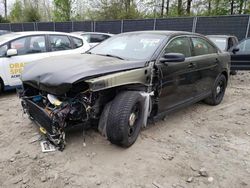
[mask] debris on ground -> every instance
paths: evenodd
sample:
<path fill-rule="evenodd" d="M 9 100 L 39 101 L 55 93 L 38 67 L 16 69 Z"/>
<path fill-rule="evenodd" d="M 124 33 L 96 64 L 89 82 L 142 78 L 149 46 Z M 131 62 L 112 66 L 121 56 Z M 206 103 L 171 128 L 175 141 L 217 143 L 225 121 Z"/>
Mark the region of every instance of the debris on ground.
<path fill-rule="evenodd" d="M 56 151 L 56 149 L 54 145 L 53 145 L 48 141 L 41 141 L 40 143 L 42 150 L 43 153 Z"/>
<path fill-rule="evenodd" d="M 189 183 L 193 182 L 193 177 L 189 177 L 189 178 L 185 181 Z"/>
<path fill-rule="evenodd" d="M 205 168 L 202 168 L 199 170 L 199 174 L 204 177 L 208 177 L 208 173 Z"/>
<path fill-rule="evenodd" d="M 212 183 L 214 180 L 214 178 L 212 177 L 208 177 L 208 182 Z"/>

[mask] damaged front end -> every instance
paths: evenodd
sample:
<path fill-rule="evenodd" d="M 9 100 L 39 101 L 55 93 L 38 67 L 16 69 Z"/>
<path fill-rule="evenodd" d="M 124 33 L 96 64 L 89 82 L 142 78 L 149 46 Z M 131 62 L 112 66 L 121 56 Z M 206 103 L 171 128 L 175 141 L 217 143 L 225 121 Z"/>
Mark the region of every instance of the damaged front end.
<path fill-rule="evenodd" d="M 65 132 L 69 129 L 76 127 L 80 127 L 83 131 L 95 125 L 102 134 L 105 135 L 106 127 L 105 129 L 106 118 L 102 118 L 102 114 L 107 114 L 104 107 L 109 103 L 120 93 L 126 91 L 135 91 L 141 94 L 147 104 L 145 107 L 145 119 L 143 125 L 145 127 L 148 115 L 147 111 L 149 111 L 149 99 L 153 92 L 152 83 L 153 76 L 154 74 L 153 63 L 148 64 L 150 65 L 141 68 L 117 72 L 104 75 L 77 80 L 70 84 L 66 85 L 61 84 L 61 86 L 45 84 L 40 82 L 36 84 L 33 80 L 29 80 L 23 81 L 23 89 L 20 95 L 22 105 L 25 113 L 28 114 L 31 119 L 38 124 L 42 133 L 49 139 L 51 143 L 58 147 L 59 150 L 63 150 L 65 146 Z"/>
<path fill-rule="evenodd" d="M 57 96 L 44 92 L 42 92 L 30 87 L 25 87 L 21 94 L 22 104 L 25 113 L 29 115 L 30 119 L 36 122 L 39 126 L 41 131 L 59 150 L 63 150 L 65 146 L 65 132 L 67 128 L 71 128 L 73 127 L 80 126 L 84 128 L 88 128 L 90 116 L 93 117 L 95 113 L 91 113 L 92 99 L 91 93 L 87 91 L 82 93 L 79 93 L 72 97 L 64 96 Z"/>

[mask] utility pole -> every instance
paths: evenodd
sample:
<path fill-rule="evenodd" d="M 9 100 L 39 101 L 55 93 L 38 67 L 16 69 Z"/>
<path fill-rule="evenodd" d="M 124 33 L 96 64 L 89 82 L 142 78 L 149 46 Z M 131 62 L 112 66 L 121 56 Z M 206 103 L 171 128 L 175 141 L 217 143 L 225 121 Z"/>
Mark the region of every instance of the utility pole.
<path fill-rule="evenodd" d="M 169 4 L 170 0 L 167 0 L 166 10 L 166 14 L 168 17 L 169 13 Z"/>
<path fill-rule="evenodd" d="M 234 0 L 231 0 L 231 15 L 235 14 L 234 13 Z"/>
<path fill-rule="evenodd" d="M 7 0 L 4 0 L 4 9 L 5 15 L 5 19 L 7 19 Z"/>
<path fill-rule="evenodd" d="M 162 0 L 161 11 L 161 16 L 163 19 L 164 11 L 165 0 Z"/>

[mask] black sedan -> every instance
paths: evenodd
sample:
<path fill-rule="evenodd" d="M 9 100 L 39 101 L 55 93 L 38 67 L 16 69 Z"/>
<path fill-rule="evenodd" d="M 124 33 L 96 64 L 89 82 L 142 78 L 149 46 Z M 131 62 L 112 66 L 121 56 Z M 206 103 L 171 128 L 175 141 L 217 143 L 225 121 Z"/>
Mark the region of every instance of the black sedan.
<path fill-rule="evenodd" d="M 65 131 L 69 128 L 80 126 L 84 129 L 97 126 L 100 133 L 106 136 L 111 143 L 124 147 L 130 147 L 136 140 L 141 128 L 147 126 L 147 120 L 164 117 L 167 113 L 202 100 L 209 105 L 217 105 L 221 103 L 226 89 L 230 68 L 230 53 L 220 51 L 212 42 L 202 35 L 187 32 L 167 31 L 142 31 L 120 34 L 108 39 L 84 54 L 55 57 L 51 57 L 26 66 L 22 75 L 23 89 L 21 94 L 23 110 L 35 121 L 40 125 L 40 131 L 62 150 L 65 144 Z"/>

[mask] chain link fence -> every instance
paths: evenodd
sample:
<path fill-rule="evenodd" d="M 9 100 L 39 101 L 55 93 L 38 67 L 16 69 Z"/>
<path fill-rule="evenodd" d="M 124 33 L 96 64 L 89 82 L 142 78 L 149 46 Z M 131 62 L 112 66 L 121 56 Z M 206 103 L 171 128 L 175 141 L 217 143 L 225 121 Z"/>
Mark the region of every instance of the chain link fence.
<path fill-rule="evenodd" d="M 250 15 L 237 15 L 233 16 L 225 16 L 203 17 L 181 17 L 175 18 L 153 19 L 124 20 L 104 21 L 86 21 L 64 22 L 43 22 L 21 23 L 0 23 L 0 30 L 7 30 L 15 32 L 22 31 L 56 31 L 67 32 L 82 31 L 103 32 L 116 34 L 124 32 L 144 30 L 177 30 L 195 32 L 207 35 L 210 34 L 228 34 L 237 36 L 240 40 L 247 37 L 250 37 L 249 27 L 250 21 Z"/>

